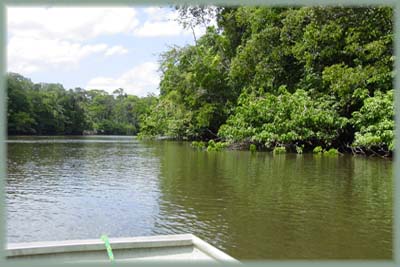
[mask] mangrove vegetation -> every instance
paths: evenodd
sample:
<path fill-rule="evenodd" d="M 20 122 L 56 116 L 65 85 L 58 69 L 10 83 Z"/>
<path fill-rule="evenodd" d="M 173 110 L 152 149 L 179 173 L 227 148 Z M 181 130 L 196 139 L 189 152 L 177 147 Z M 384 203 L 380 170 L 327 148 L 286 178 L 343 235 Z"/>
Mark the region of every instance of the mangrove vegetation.
<path fill-rule="evenodd" d="M 8 74 L 8 134 L 81 134 L 85 131 L 107 134 L 138 134 L 142 137 L 164 136 L 175 139 L 196 141 L 193 146 L 204 147 L 208 144 L 209 150 L 219 150 L 229 145 L 253 150 L 270 150 L 280 154 L 287 151 L 298 152 L 332 153 L 336 151 L 390 156 L 394 150 L 393 63 L 393 10 L 388 7 L 347 8 L 343 7 L 301 7 L 297 8 L 277 7 L 195 7 L 179 6 L 181 26 L 193 29 L 198 24 L 208 25 L 206 33 L 200 37 L 194 35 L 195 44 L 182 47 L 172 46 L 160 56 L 160 93 L 158 97 L 152 96 L 141 98 L 125 94 L 123 89 L 117 89 L 112 95 L 100 90 L 86 90 L 79 88 L 67 91 L 59 84 L 36 84 L 18 74 Z"/>

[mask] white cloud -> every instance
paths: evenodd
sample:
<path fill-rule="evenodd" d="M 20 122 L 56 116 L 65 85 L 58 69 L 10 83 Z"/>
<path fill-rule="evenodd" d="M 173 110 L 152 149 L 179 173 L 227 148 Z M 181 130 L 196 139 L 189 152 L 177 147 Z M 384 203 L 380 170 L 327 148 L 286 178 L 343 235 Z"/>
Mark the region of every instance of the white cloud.
<path fill-rule="evenodd" d="M 135 9 L 131 8 L 85 7 L 79 7 L 75 8 L 69 7 L 56 7 L 52 8 L 30 7 L 9 7 L 7 10 L 7 26 L 9 34 L 12 35 L 49 39 L 68 39 L 76 41 L 90 39 L 102 35 L 107 35 L 121 33 L 132 33 L 133 30 L 139 23 Z"/>
<path fill-rule="evenodd" d="M 144 9 L 144 13 L 147 15 L 148 19 L 155 21 L 162 21 L 166 19 L 175 19 L 179 16 L 178 15 L 177 11 L 171 8 L 155 7 L 149 7 Z"/>
<path fill-rule="evenodd" d="M 105 43 L 90 44 L 84 43 L 87 41 L 98 36 L 115 34 L 120 33 L 131 33 L 138 23 L 136 16 L 136 11 L 132 8 L 108 8 L 90 7 L 68 8 L 10 7 L 6 9 L 8 13 L 7 20 L 7 24 L 9 36 L 7 60 L 8 66 L 8 71 L 18 72 L 22 74 L 27 74 L 48 69 L 69 69 L 78 67 L 81 60 L 93 54 L 101 54 L 105 56 L 119 55 L 127 53 L 127 49 L 120 45 L 111 47 Z"/>
<path fill-rule="evenodd" d="M 105 52 L 105 56 L 118 55 L 126 54 L 128 51 L 127 49 L 122 46 L 118 45 L 116 46 L 114 46 L 110 48 Z"/>
<path fill-rule="evenodd" d="M 174 21 L 164 21 L 166 22 L 158 21 L 153 21 L 149 22 L 145 22 L 141 27 L 134 31 L 136 36 L 145 37 L 151 37 L 172 36 L 177 36 L 184 33 L 181 26 L 176 22 Z"/>
<path fill-rule="evenodd" d="M 93 54 L 100 53 L 108 53 L 114 48 L 108 48 L 108 45 L 104 44 L 84 45 L 79 43 L 62 40 L 50 39 L 36 39 L 28 37 L 12 37 L 9 42 L 8 47 L 8 56 L 7 60 L 8 66 L 8 70 L 24 74 L 28 74 L 37 71 L 49 68 L 66 68 L 68 69 L 77 67 L 82 59 Z"/>
<path fill-rule="evenodd" d="M 140 24 L 136 9 L 125 7 L 112 8 L 106 7 L 53 7 L 49 8 L 39 7 L 7 7 L 7 29 L 8 33 L 7 56 L 8 71 L 18 72 L 24 75 L 39 71 L 60 70 L 65 69 L 78 68 L 81 61 L 93 55 L 108 57 L 126 54 L 128 49 L 119 44 L 113 46 L 103 42 L 104 37 L 101 43 L 96 43 L 95 38 L 124 33 L 127 37 L 132 36 L 146 37 L 192 35 L 191 30 L 184 30 L 176 20 L 178 15 L 177 11 L 167 8 L 152 7 L 143 9 L 147 19 Z M 141 75 L 142 82 L 132 80 L 127 72 L 124 76 L 118 77 L 117 81 L 126 86 L 125 81 L 133 81 L 139 93 L 144 87 L 157 88 L 153 85 L 158 83 L 158 75 L 153 75 L 155 71 L 151 64 L 143 64 L 141 69 L 134 69 L 135 73 Z M 104 86 L 117 79 L 106 80 L 98 78 L 97 83 Z M 204 29 L 199 28 L 194 30 L 197 38 L 204 33 Z"/>
<path fill-rule="evenodd" d="M 134 35 L 141 37 L 155 37 L 187 35 L 193 35 L 192 31 L 189 29 L 183 29 L 182 25 L 179 24 L 177 20 L 178 16 L 178 12 L 175 10 L 157 7 L 151 7 L 149 8 L 145 8 L 143 12 L 147 14 L 147 20 L 142 24 L 134 30 Z M 205 28 L 199 26 L 194 29 L 197 38 L 205 33 Z"/>
<path fill-rule="evenodd" d="M 148 16 L 152 16 L 157 15 L 161 12 L 163 11 L 162 7 L 146 7 L 148 8 L 144 8 L 144 14 L 145 12 Z"/>
<path fill-rule="evenodd" d="M 146 62 L 137 66 L 136 66 L 117 77 L 96 77 L 90 80 L 85 88 L 88 89 L 101 89 L 111 93 L 118 88 L 123 88 L 128 94 L 132 94 L 140 96 L 145 96 L 150 93 L 158 94 L 158 88 L 160 77 L 157 71 L 158 69 L 158 64 L 153 62 Z"/>

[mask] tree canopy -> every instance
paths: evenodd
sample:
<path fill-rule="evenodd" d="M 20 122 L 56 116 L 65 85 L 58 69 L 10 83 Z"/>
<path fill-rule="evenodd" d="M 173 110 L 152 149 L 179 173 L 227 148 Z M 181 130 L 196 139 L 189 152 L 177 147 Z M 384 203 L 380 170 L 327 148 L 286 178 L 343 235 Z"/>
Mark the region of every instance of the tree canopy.
<path fill-rule="evenodd" d="M 109 94 L 101 90 L 65 89 L 59 84 L 35 84 L 20 75 L 12 73 L 8 74 L 8 133 L 13 134 L 81 134 L 85 130 L 106 134 L 139 134 L 144 137 L 165 136 L 176 139 L 209 141 L 220 140 L 229 143 L 250 145 L 254 148 L 271 150 L 278 146 L 297 151 L 299 147 L 310 150 L 320 146 L 324 149 L 334 148 L 344 151 L 390 155 L 394 149 L 393 64 L 393 10 L 388 7 L 256 7 L 234 7 L 178 6 L 179 20 L 183 27 L 194 29 L 198 25 L 208 25 L 206 33 L 199 38 L 195 36 L 195 44 L 181 47 L 174 46 L 160 55 L 160 95 L 141 98 L 127 94 L 120 88 Z"/>
<path fill-rule="evenodd" d="M 161 95 L 156 105 L 159 112 L 147 115 L 142 126 L 142 135 L 167 135 L 180 139 L 222 139 L 229 142 L 254 143 L 258 148 L 272 149 L 276 146 L 294 147 L 300 145 L 310 149 L 318 145 L 328 149 L 332 147 L 347 151 L 371 151 L 385 155 L 393 151 L 393 60 L 393 9 L 386 7 L 364 7 L 360 8 L 330 7 L 271 8 L 265 7 L 231 7 L 212 9 L 218 27 L 210 26 L 205 34 L 192 45 L 172 48 L 161 56 L 162 76 L 160 87 Z M 206 21 L 202 18 L 212 13 L 205 7 L 179 7 L 185 25 L 195 25 Z"/>
<path fill-rule="evenodd" d="M 86 90 L 79 88 L 67 90 L 60 84 L 53 84 L 41 83 L 35 84 L 28 79 L 16 73 L 8 73 L 7 78 L 8 102 L 8 134 L 50 134 L 81 135 L 84 131 L 102 134 L 113 134 L 132 135 L 137 134 L 140 127 L 140 117 L 150 111 L 150 106 L 157 99 L 153 96 L 141 98 L 131 95 L 125 94 L 123 89 L 118 89 L 111 95 L 104 91 L 100 90 Z"/>

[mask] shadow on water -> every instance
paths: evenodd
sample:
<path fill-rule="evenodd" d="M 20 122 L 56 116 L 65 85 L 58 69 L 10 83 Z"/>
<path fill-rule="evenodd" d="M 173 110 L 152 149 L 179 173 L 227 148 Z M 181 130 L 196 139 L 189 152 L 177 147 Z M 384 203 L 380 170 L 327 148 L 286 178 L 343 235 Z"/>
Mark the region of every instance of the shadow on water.
<path fill-rule="evenodd" d="M 140 142 L 131 137 L 41 138 L 18 137 L 8 142 L 8 176 L 6 184 L 8 242 L 94 238 L 98 238 L 103 232 L 113 236 L 133 236 L 178 233 L 192 233 L 240 259 L 392 259 L 392 161 L 348 156 L 328 157 L 309 155 L 254 153 L 242 151 L 208 152 L 192 149 L 188 143 L 167 141 L 157 142 Z"/>
<path fill-rule="evenodd" d="M 171 233 L 192 232 L 211 243 L 226 250 L 235 257 L 246 259 L 326 258 L 347 259 L 351 258 L 372 259 L 391 258 L 392 226 L 392 185 L 391 174 L 392 162 L 387 160 L 358 158 L 350 156 L 334 157 L 321 157 L 310 155 L 274 155 L 267 153 L 251 153 L 243 151 L 206 152 L 189 149 L 186 143 L 178 144 L 165 141 L 157 150 L 160 160 L 160 184 L 161 188 L 160 217 L 157 221 L 158 233 Z"/>

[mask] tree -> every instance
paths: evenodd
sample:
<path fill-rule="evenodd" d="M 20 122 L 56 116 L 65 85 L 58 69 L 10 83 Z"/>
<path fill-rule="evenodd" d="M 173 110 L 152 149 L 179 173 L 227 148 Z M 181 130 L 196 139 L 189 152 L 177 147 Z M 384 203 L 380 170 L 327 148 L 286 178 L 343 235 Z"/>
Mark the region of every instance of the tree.
<path fill-rule="evenodd" d="M 67 90 L 60 84 L 50 83 L 40 83 L 34 84 L 28 79 L 18 74 L 12 73 L 7 74 L 8 87 L 8 134 L 49 134 L 53 135 L 58 134 L 81 134 L 86 130 L 93 131 L 105 134 L 137 134 L 141 123 L 140 118 L 142 114 L 149 112 L 149 107 L 154 101 L 154 96 L 150 96 L 142 98 L 125 94 L 122 88 L 117 89 L 112 96 L 106 92 L 99 90 L 91 90 L 87 91 L 81 88 Z"/>
<path fill-rule="evenodd" d="M 225 139 L 237 142 L 253 142 L 268 148 L 278 145 L 292 146 L 297 145 L 334 147 L 344 151 L 356 148 L 364 150 L 393 150 L 391 116 L 384 117 L 371 107 L 380 102 L 388 113 L 393 104 L 387 93 L 393 90 L 393 10 L 388 7 L 366 7 L 358 8 L 336 7 L 298 7 L 294 8 L 280 7 L 225 7 L 217 9 L 213 17 L 217 22 L 217 28 L 209 27 L 206 34 L 197 40 L 194 46 L 173 47 L 161 56 L 162 76 L 160 86 L 161 93 L 158 108 L 165 109 L 160 113 L 165 113 L 171 106 L 191 115 L 165 117 L 181 130 L 173 132 L 178 138 L 199 139 Z M 209 16 L 207 7 L 180 7 L 180 20 L 185 27 L 210 23 L 203 18 Z M 149 134 L 169 132 L 170 124 L 157 123 Z M 367 111 L 376 115 L 376 120 L 367 120 Z M 183 121 L 178 123 L 180 117 Z"/>

